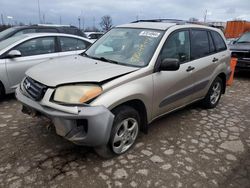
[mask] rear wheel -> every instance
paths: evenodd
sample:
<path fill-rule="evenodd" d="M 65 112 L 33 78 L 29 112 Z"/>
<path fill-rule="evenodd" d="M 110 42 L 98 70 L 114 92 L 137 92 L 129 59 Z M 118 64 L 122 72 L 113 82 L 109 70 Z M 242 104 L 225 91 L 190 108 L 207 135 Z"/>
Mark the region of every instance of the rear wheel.
<path fill-rule="evenodd" d="M 210 108 L 215 108 L 219 102 L 219 100 L 220 100 L 223 89 L 223 85 L 222 80 L 221 78 L 217 77 L 213 82 L 209 89 L 209 90 L 206 96 L 201 102 L 202 102 L 202 106 L 205 108 L 212 109 Z"/>
<path fill-rule="evenodd" d="M 110 158 L 116 156 L 116 155 L 120 155 L 128 151 L 133 145 L 134 144 L 139 132 L 140 120 L 140 118 L 138 112 L 134 109 L 128 106 L 123 106 L 116 108 L 113 112 L 115 116 L 115 117 L 110 137 L 109 143 L 105 146 L 96 147 L 95 149 L 96 153 L 102 157 L 106 158 Z"/>

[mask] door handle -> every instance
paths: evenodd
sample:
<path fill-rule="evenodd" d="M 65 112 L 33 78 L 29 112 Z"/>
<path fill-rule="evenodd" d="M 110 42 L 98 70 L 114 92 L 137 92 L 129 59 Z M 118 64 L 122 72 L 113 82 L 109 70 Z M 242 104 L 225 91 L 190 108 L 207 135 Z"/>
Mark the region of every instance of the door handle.
<path fill-rule="evenodd" d="M 188 72 L 189 72 L 195 69 L 195 67 L 190 66 L 185 70 Z"/>
<path fill-rule="evenodd" d="M 216 62 L 220 59 L 215 58 L 213 58 L 212 62 Z"/>

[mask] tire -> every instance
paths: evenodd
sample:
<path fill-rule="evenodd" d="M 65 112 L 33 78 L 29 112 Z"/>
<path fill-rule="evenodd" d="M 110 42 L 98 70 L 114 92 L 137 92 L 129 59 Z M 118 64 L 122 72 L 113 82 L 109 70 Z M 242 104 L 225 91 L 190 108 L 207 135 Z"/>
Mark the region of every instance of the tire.
<path fill-rule="evenodd" d="M 5 94 L 5 90 L 3 85 L 0 81 L 0 100 L 2 100 L 4 98 Z"/>
<path fill-rule="evenodd" d="M 201 102 L 202 107 L 206 108 L 207 109 L 211 109 L 216 107 L 219 102 L 220 99 L 222 94 L 223 88 L 223 83 L 221 78 L 218 77 L 217 76 L 211 85 L 208 92 L 206 96 Z"/>
<path fill-rule="evenodd" d="M 136 110 L 131 107 L 127 106 L 122 106 L 113 110 L 113 112 L 115 116 L 113 125 L 110 136 L 109 142 L 107 145 L 94 148 L 97 154 L 102 157 L 105 158 L 111 158 L 122 154 L 128 151 L 134 144 L 138 136 L 138 135 L 140 128 L 140 118 L 139 114 Z"/>

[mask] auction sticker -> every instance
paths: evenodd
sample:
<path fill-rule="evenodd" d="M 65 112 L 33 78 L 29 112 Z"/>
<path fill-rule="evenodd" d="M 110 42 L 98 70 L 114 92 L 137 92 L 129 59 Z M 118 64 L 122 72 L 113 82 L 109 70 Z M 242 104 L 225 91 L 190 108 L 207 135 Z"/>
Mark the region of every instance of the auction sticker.
<path fill-rule="evenodd" d="M 159 32 L 151 31 L 141 31 L 139 35 L 140 36 L 146 36 L 156 38 L 161 34 Z"/>

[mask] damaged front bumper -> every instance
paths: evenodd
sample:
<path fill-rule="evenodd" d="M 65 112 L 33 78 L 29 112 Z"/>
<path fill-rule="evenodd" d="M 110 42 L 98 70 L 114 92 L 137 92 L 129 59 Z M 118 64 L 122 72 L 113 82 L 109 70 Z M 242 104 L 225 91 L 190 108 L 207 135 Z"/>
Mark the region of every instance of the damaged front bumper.
<path fill-rule="evenodd" d="M 95 106 L 67 107 L 67 110 L 63 109 L 64 107 L 63 105 L 61 110 L 53 108 L 53 105 L 49 106 L 50 103 L 48 98 L 46 102 L 46 96 L 39 102 L 35 101 L 25 94 L 19 86 L 16 90 L 16 98 L 22 103 L 26 110 L 26 112 L 37 112 L 51 119 L 55 126 L 57 134 L 74 143 L 79 145 L 94 146 L 99 146 L 104 145 L 108 143 L 113 122 L 114 116 L 108 109 L 103 106 Z M 61 106 L 60 104 L 56 107 Z"/>

